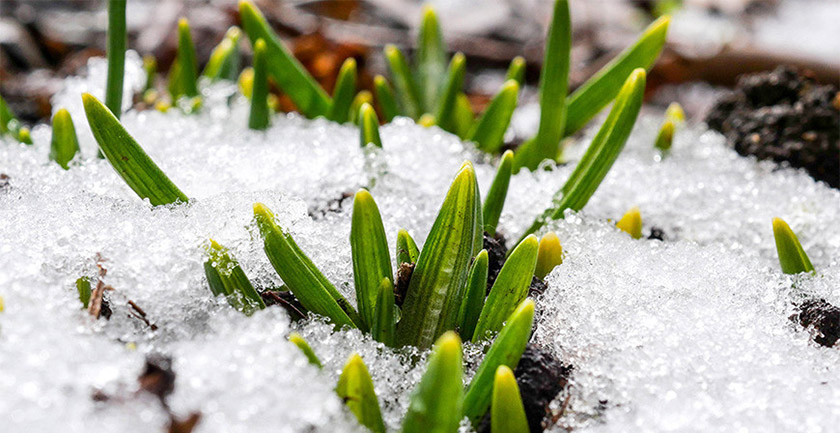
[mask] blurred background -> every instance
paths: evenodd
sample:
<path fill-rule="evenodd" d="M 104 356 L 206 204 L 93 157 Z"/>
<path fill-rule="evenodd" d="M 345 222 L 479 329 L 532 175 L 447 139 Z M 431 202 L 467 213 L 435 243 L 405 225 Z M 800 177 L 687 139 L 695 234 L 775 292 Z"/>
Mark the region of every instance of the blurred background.
<path fill-rule="evenodd" d="M 665 51 L 649 75 L 648 103 L 665 105 L 674 100 L 681 102 L 690 117 L 702 119 L 721 91 L 733 85 L 742 73 L 769 70 L 782 63 L 804 69 L 819 82 L 836 85 L 840 77 L 840 0 L 579 0 L 570 2 L 573 24 L 571 87 L 579 85 L 620 50 L 633 43 L 642 29 L 660 15 L 671 14 L 673 18 Z M 0 9 L 0 92 L 23 121 L 31 123 L 47 120 L 51 113 L 50 99 L 65 76 L 83 73 L 88 58 L 105 54 L 106 0 L 1 0 Z M 370 88 L 373 75 L 386 73 L 381 49 L 387 42 L 412 49 L 423 2 L 412 0 L 258 0 L 254 1 L 303 63 L 329 92 L 343 60 L 354 56 L 360 66 L 360 86 Z M 512 57 L 523 55 L 528 63 L 527 82 L 537 85 L 544 39 L 553 3 L 547 0 L 428 0 L 437 10 L 449 49 L 465 53 L 468 60 L 467 92 L 475 109 L 480 111 L 502 82 L 505 69 Z M 229 26 L 238 24 L 237 0 L 128 0 L 127 12 L 129 47 L 141 55 L 153 55 L 164 75 L 175 55 L 177 19 L 187 17 L 190 22 L 201 68 Z M 243 51 L 250 56 L 247 41 L 242 43 Z M 523 98 L 535 98 L 535 92 L 525 92 Z"/>

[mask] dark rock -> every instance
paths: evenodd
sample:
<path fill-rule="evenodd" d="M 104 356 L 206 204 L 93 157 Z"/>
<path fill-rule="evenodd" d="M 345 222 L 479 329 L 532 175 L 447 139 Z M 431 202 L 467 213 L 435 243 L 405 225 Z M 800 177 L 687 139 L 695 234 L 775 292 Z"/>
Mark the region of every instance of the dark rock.
<path fill-rule="evenodd" d="M 808 76 L 788 67 L 779 67 L 775 71 L 742 76 L 733 91 L 720 99 L 708 115 L 706 120 L 709 126 L 725 135 L 729 144 L 741 155 L 753 155 L 760 159 L 787 163 L 794 168 L 804 168 L 814 179 L 822 181 L 835 188 L 840 188 L 840 103 L 840 94 L 835 86 L 818 84 Z"/>
<path fill-rule="evenodd" d="M 819 344 L 826 347 L 833 347 L 840 337 L 840 308 L 830 304 L 823 299 L 812 299 L 804 302 L 800 307 L 800 312 L 798 315 L 798 320 L 801 325 L 806 328 L 810 328 L 815 331 L 814 340 Z"/>

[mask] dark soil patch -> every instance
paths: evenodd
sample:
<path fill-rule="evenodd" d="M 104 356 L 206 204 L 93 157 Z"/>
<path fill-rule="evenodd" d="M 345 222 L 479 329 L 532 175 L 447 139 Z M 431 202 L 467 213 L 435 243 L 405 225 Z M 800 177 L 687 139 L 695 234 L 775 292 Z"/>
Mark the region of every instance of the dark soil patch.
<path fill-rule="evenodd" d="M 653 228 L 652 226 L 648 236 L 647 239 L 652 240 L 666 241 L 667 236 L 664 230 L 658 227 L 654 226 Z"/>
<path fill-rule="evenodd" d="M 355 196 L 354 193 L 349 191 L 345 191 L 338 197 L 327 200 L 325 203 L 316 205 L 309 208 L 308 213 L 310 217 L 316 220 L 322 218 L 331 213 L 340 213 L 344 211 L 345 207 L 344 208 L 345 201 Z"/>
<path fill-rule="evenodd" d="M 573 367 L 563 363 L 550 352 L 535 343 L 529 343 L 524 352 L 514 372 L 517 381 L 531 433 L 541 433 L 548 427 L 546 422 L 552 418 L 549 405 L 566 386 Z M 478 433 L 490 433 L 491 419 L 489 411 L 482 419 L 477 429 Z"/>
<path fill-rule="evenodd" d="M 289 315 L 292 321 L 298 321 L 303 319 L 307 316 L 307 311 L 291 291 L 277 291 L 267 290 L 260 293 L 260 294 L 267 307 L 269 306 L 276 305 L 285 309 Z"/>
<path fill-rule="evenodd" d="M 484 231 L 483 240 L 483 247 L 488 253 L 488 272 L 487 291 L 488 295 L 505 261 L 507 253 L 506 241 L 504 236 L 498 231 L 494 237 Z"/>
<path fill-rule="evenodd" d="M 840 308 L 830 304 L 823 299 L 810 299 L 801 304 L 799 313 L 793 318 L 806 328 L 814 331 L 814 340 L 819 344 L 826 347 L 833 347 L 840 337 Z"/>
<path fill-rule="evenodd" d="M 835 188 L 840 188 L 840 94 L 834 85 L 819 85 L 806 73 L 801 73 L 789 67 L 779 67 L 773 71 L 742 76 L 734 90 L 720 99 L 706 118 L 709 127 L 724 134 L 728 142 L 741 155 L 755 155 L 758 159 L 786 162 L 793 167 L 805 169 L 814 179 L 823 181 Z"/>

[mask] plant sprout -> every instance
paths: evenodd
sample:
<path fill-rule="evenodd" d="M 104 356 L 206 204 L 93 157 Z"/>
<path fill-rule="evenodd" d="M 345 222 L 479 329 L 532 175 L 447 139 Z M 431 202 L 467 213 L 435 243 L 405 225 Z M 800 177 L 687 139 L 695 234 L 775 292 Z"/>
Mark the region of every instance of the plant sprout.
<path fill-rule="evenodd" d="M 118 120 L 121 116 L 125 62 L 125 56 L 127 35 L 126 24 L 126 6 L 127 0 L 108 0 L 108 16 L 107 39 L 106 55 L 108 63 L 105 96 L 105 104 Z"/>
<path fill-rule="evenodd" d="M 269 115 L 268 96 L 268 84 L 266 66 L 266 61 L 267 49 L 264 40 L 260 39 L 254 44 L 254 70 L 251 101 L 249 117 L 249 128 L 256 130 L 263 130 L 268 127 L 270 119 Z"/>
<path fill-rule="evenodd" d="M 810 260 L 801 245 L 796 235 L 785 221 L 779 218 L 774 218 L 772 222 L 775 241 L 780 264 L 782 271 L 786 274 L 798 274 L 804 272 L 808 272 L 813 273 L 815 270 Z"/>
<path fill-rule="evenodd" d="M 239 50 L 239 43 L 242 32 L 239 27 L 233 26 L 227 30 L 221 42 L 212 50 L 210 57 L 201 75 L 214 81 L 222 79 L 224 80 L 235 81 L 239 73 L 241 58 Z"/>
<path fill-rule="evenodd" d="M 528 432 L 529 428 L 527 419 L 517 383 L 512 371 L 509 367 L 502 365 L 497 368 L 494 380 L 491 408 L 491 433 L 507 433 Z"/>
<path fill-rule="evenodd" d="M 666 110 L 663 123 L 657 136 L 654 146 L 664 152 L 669 151 L 671 147 L 674 133 L 677 127 L 683 123 L 685 119 L 685 115 L 683 109 L 678 103 L 675 102 L 670 104 Z"/>
<path fill-rule="evenodd" d="M 0 137 L 8 134 L 14 139 L 21 143 L 32 144 L 32 142 L 29 129 L 23 126 L 10 109 L 0 94 Z"/>
<path fill-rule="evenodd" d="M 52 120 L 52 131 L 51 148 L 49 156 L 51 160 L 56 162 L 65 170 L 69 168 L 68 164 L 79 151 L 79 147 L 78 140 L 73 122 L 69 112 L 63 108 L 57 111 Z"/>
<path fill-rule="evenodd" d="M 536 267 L 535 268 L 535 276 L 542 280 L 557 266 L 562 264 L 563 260 L 562 256 L 563 252 L 559 237 L 553 232 L 547 232 L 540 240 Z"/>

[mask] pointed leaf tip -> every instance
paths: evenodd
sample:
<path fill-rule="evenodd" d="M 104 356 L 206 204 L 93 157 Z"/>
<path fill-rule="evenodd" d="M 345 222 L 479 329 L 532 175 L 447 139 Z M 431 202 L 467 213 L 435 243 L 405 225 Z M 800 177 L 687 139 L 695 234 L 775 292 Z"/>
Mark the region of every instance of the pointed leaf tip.
<path fill-rule="evenodd" d="M 815 270 L 807 255 L 801 245 L 796 235 L 785 221 L 779 218 L 774 218 L 772 222 L 776 246 L 780 264 L 783 272 L 787 274 L 796 274 L 804 272 L 814 272 Z"/>
<path fill-rule="evenodd" d="M 621 230 L 631 235 L 632 239 L 640 239 L 642 236 L 642 219 L 640 211 L 638 207 L 633 207 L 623 215 L 616 225 Z"/>
<path fill-rule="evenodd" d="M 553 232 L 548 232 L 540 239 L 537 263 L 535 270 L 535 276 L 542 280 L 558 265 L 562 264 L 562 248 L 559 237 Z"/>

